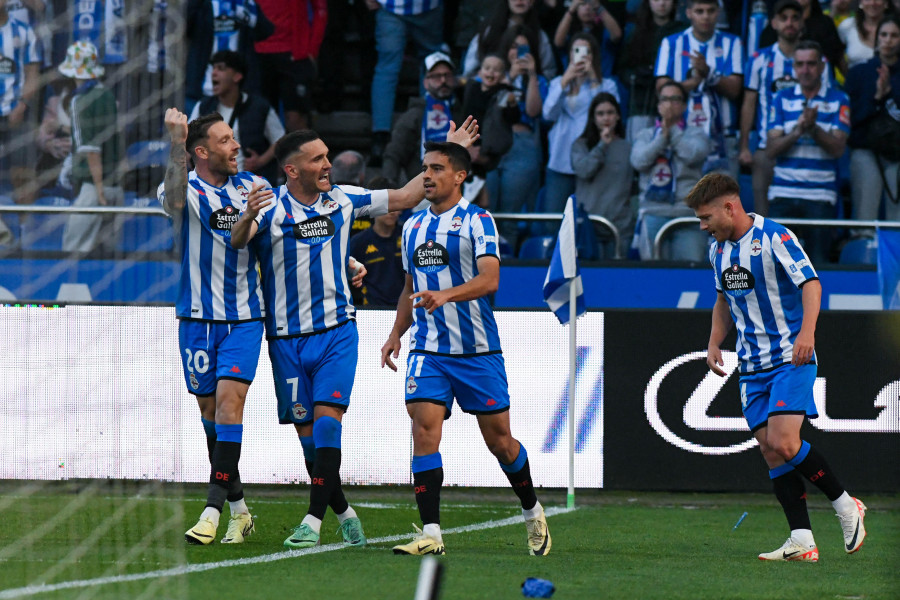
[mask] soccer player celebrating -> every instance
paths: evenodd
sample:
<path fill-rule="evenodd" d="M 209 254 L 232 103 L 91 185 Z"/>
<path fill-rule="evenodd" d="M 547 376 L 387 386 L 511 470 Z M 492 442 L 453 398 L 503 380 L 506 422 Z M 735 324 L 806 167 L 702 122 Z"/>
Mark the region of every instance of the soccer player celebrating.
<path fill-rule="evenodd" d="M 327 146 L 314 131 L 304 130 L 288 133 L 276 143 L 275 153 L 288 182 L 277 190 L 272 208 L 271 195 L 253 194 L 245 211 L 233 228 L 231 242 L 236 249 L 251 245 L 259 254 L 264 294 L 267 307 L 266 324 L 269 352 L 273 367 L 280 422 L 295 424 L 312 478 L 308 513 L 283 544 L 291 548 L 313 547 L 319 542 L 321 522 L 329 505 L 338 517 L 346 546 L 364 546 L 366 541 L 359 518 L 344 497 L 340 483 L 342 417 L 349 404 L 358 355 L 358 338 L 351 295 L 346 276 L 348 241 L 355 216 L 375 216 L 416 206 L 425 196 L 421 174 L 400 189 L 372 191 L 353 186 L 331 185 Z M 447 138 L 469 146 L 477 137 L 477 124 L 471 117 L 458 129 L 452 124 Z"/>
<path fill-rule="evenodd" d="M 817 274 L 793 233 L 775 222 L 743 210 L 736 181 L 725 175 L 712 173 L 701 178 L 685 200 L 699 218 L 701 229 L 711 234 L 717 242 L 710 247 L 710 261 L 715 271 L 718 296 L 713 311 L 707 363 L 712 372 L 725 377 L 720 346 L 734 322 L 737 326 L 741 400 L 744 416 L 763 453 L 776 496 L 783 508 L 792 533 L 781 548 L 758 555 L 761 560 L 818 562 L 818 552 L 811 530 L 806 501 L 804 478 L 816 485 L 832 503 L 842 527 L 846 553 L 859 551 L 866 534 L 863 522 L 866 506 L 846 492 L 822 454 L 799 436 L 804 419 L 818 416 L 812 395 L 817 371 L 814 337 L 822 290 Z"/>
<path fill-rule="evenodd" d="M 491 215 L 466 201 L 460 190 L 471 168 L 469 153 L 457 144 L 428 142 L 423 162 L 425 196 L 432 206 L 417 213 L 405 223 L 402 236 L 403 264 L 407 273 L 404 291 L 399 298 L 394 326 L 381 351 L 381 365 L 398 371 L 391 357 L 398 358 L 402 336 L 412 326 L 406 378 L 406 408 L 413 422 L 413 450 L 412 467 L 417 505 L 423 525 L 412 542 L 394 547 L 395 554 L 445 554 L 440 527 L 440 490 L 443 479 L 442 459 L 439 450 L 443 421 L 450 415 L 454 397 L 463 411 L 475 414 L 487 448 L 495 455 L 520 500 L 527 529 L 527 544 L 532 555 L 547 555 L 552 545 L 542 505 L 537 501 L 525 447 L 510 434 L 508 387 L 498 332 L 488 298 L 499 286 L 499 266 L 496 226 Z"/>
<path fill-rule="evenodd" d="M 228 499 L 232 516 L 222 543 L 241 543 L 254 529 L 254 522 L 245 502 L 238 467 L 241 448 L 243 407 L 249 386 L 255 376 L 263 332 L 264 307 L 256 269 L 257 260 L 253 250 L 234 250 L 229 243 L 231 231 L 247 199 L 269 187 L 266 180 L 247 172 L 238 173 L 236 158 L 240 147 L 230 127 L 217 112 L 203 116 L 188 123 L 186 114 L 170 107 L 163 118 L 171 140 L 170 156 L 164 182 L 158 192 L 159 199 L 180 232 L 181 272 L 176 311 L 179 322 L 179 344 L 188 391 L 197 397 L 212 469 L 206 505 L 196 525 L 185 533 L 187 543 L 206 545 L 214 540 L 224 502 Z M 187 153 L 192 155 L 195 169 L 187 173 Z"/>

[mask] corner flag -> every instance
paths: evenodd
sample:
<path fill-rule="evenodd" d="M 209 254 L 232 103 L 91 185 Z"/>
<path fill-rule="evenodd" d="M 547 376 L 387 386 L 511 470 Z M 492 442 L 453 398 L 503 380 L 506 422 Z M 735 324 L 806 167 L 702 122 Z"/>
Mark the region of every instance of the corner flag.
<path fill-rule="evenodd" d="M 900 230 L 887 230 L 879 228 L 877 234 L 878 248 L 877 261 L 878 275 L 884 310 L 900 310 Z"/>
<path fill-rule="evenodd" d="M 562 324 L 569 323 L 571 311 L 570 300 L 571 289 L 574 285 L 576 318 L 586 312 L 582 281 L 576 257 L 575 222 L 574 199 L 570 196 L 567 201 L 561 226 L 543 288 L 543 295 L 546 302 Z"/>

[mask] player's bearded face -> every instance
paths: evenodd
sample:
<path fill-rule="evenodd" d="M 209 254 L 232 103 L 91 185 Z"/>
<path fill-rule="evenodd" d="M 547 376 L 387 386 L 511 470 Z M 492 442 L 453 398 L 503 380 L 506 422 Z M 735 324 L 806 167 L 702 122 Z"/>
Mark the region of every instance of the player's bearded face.
<path fill-rule="evenodd" d="M 423 161 L 423 170 L 425 194 L 425 198 L 432 202 L 439 202 L 449 197 L 456 191 L 460 184 L 457 176 L 460 172 L 455 171 L 450 162 L 448 157 L 438 152 L 427 152 Z"/>
<path fill-rule="evenodd" d="M 233 175 L 238 172 L 237 157 L 240 146 L 234 138 L 232 129 L 224 121 L 216 123 L 209 127 L 207 142 L 205 146 L 208 153 L 208 163 L 210 171 L 224 175 Z"/>
<path fill-rule="evenodd" d="M 298 182 L 305 193 L 329 192 L 332 187 L 330 178 L 331 164 L 327 157 L 328 148 L 320 138 L 302 145 L 299 152 L 291 161 L 298 174 Z"/>

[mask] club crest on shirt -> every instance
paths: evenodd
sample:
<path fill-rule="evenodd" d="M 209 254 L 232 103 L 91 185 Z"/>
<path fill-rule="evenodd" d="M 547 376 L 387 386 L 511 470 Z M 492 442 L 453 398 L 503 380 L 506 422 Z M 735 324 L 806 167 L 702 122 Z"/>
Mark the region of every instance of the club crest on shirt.
<path fill-rule="evenodd" d="M 239 210 L 235 207 L 231 205 L 227 205 L 222 208 L 211 213 L 209 220 L 209 225 L 212 230 L 224 234 L 231 231 L 232 227 L 238 220 L 240 216 Z"/>
<path fill-rule="evenodd" d="M 433 240 L 429 240 L 414 250 L 413 263 L 416 268 L 426 273 L 433 273 L 442 270 L 448 266 L 450 261 L 449 253 L 445 247 Z"/>
<path fill-rule="evenodd" d="M 328 210 L 331 211 L 337 210 L 339 207 L 339 203 L 331 199 L 324 199 L 322 203 L 323 207 Z"/>
<path fill-rule="evenodd" d="M 417 389 L 417 384 L 413 376 L 411 376 L 407 379 L 406 386 L 406 390 L 408 394 L 414 393 Z"/>
<path fill-rule="evenodd" d="M 295 238 L 300 242 L 311 245 L 318 245 L 330 239 L 334 236 L 336 228 L 333 222 L 328 218 L 324 216 L 321 216 L 294 224 L 292 227 Z"/>
<path fill-rule="evenodd" d="M 729 269 L 725 270 L 722 274 L 722 286 L 725 292 L 734 297 L 741 297 L 749 293 L 755 287 L 755 279 L 752 273 L 745 268 L 737 264 L 733 264 Z"/>
<path fill-rule="evenodd" d="M 307 409 L 303 407 L 303 405 L 299 403 L 294 403 L 291 408 L 294 419 L 298 420 L 302 420 L 308 413 Z"/>
<path fill-rule="evenodd" d="M 754 239 L 751 241 L 750 252 L 750 256 L 759 256 L 762 251 L 762 247 L 760 239 Z"/>
<path fill-rule="evenodd" d="M 236 190 L 240 193 L 242 198 L 246 201 L 249 195 L 249 192 L 243 185 L 239 184 L 236 186 Z"/>
<path fill-rule="evenodd" d="M 462 226 L 462 217 L 456 216 L 451 220 L 450 229 L 453 231 L 458 231 Z"/>

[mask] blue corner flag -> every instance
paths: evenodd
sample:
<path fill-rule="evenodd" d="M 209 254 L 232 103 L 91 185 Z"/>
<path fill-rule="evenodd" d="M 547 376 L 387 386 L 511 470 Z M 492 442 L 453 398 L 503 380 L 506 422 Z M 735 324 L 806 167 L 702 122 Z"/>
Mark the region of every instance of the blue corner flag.
<path fill-rule="evenodd" d="M 900 230 L 887 229 L 879 229 L 877 236 L 878 244 L 877 265 L 879 281 L 884 310 L 900 310 Z"/>
<path fill-rule="evenodd" d="M 570 300 L 570 286 L 575 286 L 576 304 L 576 318 L 586 312 L 582 282 L 576 257 L 575 222 L 574 199 L 570 196 L 567 201 L 561 226 L 543 288 L 544 299 L 559 320 L 562 325 L 569 322 L 571 313 Z"/>

